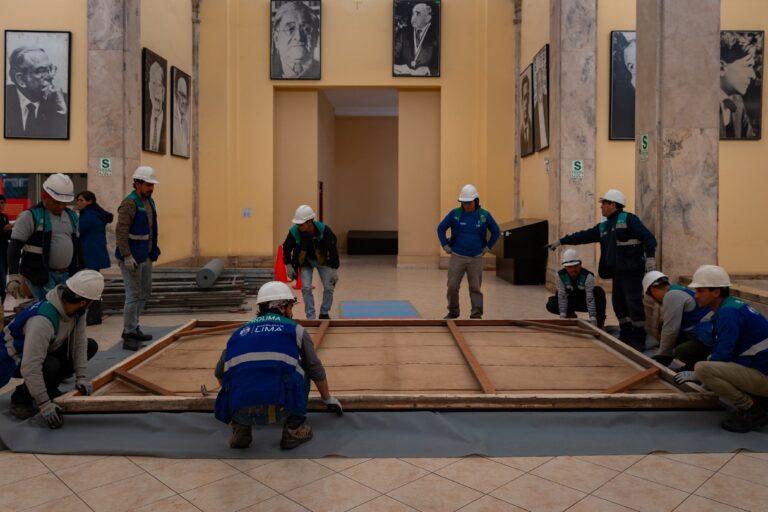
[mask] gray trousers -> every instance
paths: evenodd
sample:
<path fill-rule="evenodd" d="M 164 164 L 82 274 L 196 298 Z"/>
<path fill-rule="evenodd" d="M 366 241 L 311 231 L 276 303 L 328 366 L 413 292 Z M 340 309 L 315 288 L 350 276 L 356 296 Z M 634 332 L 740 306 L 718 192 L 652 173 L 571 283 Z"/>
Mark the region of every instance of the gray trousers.
<path fill-rule="evenodd" d="M 704 385 L 715 393 L 723 400 L 742 410 L 750 409 L 754 403 L 751 395 L 768 397 L 768 376 L 757 370 L 732 362 L 701 361 L 695 364 L 695 375 Z"/>
<path fill-rule="evenodd" d="M 125 333 L 135 333 L 139 327 L 139 315 L 144 311 L 147 301 L 151 295 L 152 279 L 152 262 L 148 259 L 141 263 L 136 271 L 129 271 L 121 261 L 119 265 L 124 280 L 125 288 L 125 303 L 123 316 Z"/>
<path fill-rule="evenodd" d="M 466 272 L 469 287 L 472 315 L 483 315 L 483 295 L 481 291 L 483 268 L 483 256 L 471 257 L 464 256 L 453 253 L 451 255 L 448 270 L 447 292 L 448 308 L 449 313 L 453 315 L 460 315 L 459 293 L 461 282 Z"/>

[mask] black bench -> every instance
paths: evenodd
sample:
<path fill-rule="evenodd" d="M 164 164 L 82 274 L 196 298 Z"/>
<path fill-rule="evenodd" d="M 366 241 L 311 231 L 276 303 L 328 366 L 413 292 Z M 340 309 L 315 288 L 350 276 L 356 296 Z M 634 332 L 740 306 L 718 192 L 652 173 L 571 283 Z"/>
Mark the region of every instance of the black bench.
<path fill-rule="evenodd" d="M 398 255 L 398 231 L 372 231 L 350 230 L 347 235 L 347 253 L 350 255 Z"/>

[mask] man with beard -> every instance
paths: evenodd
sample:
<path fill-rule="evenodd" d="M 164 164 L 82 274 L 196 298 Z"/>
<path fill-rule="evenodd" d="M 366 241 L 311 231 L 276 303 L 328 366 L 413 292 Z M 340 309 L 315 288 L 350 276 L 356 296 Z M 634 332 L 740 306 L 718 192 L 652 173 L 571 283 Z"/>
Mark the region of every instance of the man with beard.
<path fill-rule="evenodd" d="M 60 88 L 56 88 L 53 83 L 57 70 L 44 50 L 38 47 L 22 46 L 12 51 L 9 61 L 9 77 L 13 83 L 6 85 L 5 96 L 6 100 L 5 127 L 5 136 L 21 138 L 67 138 L 68 100 L 67 96 Z"/>
<path fill-rule="evenodd" d="M 320 63 L 315 56 L 319 53 L 320 29 L 319 17 L 303 2 L 284 2 L 277 10 L 274 16 L 272 39 L 271 78 L 276 79 L 320 79 Z"/>
<path fill-rule="evenodd" d="M 139 318 L 151 293 L 152 277 L 152 264 L 159 256 L 157 211 L 152 196 L 154 187 L 158 182 L 153 167 L 139 166 L 133 175 L 134 191 L 125 198 L 118 209 L 118 223 L 116 229 L 116 247 L 115 255 L 118 259 L 125 286 L 124 327 L 122 335 L 124 349 L 136 351 L 141 348 L 143 342 L 151 340 L 152 336 L 142 332 L 139 326 Z"/>
<path fill-rule="evenodd" d="M 752 83 L 757 77 L 755 70 L 755 44 L 732 32 L 726 32 L 721 35 L 720 86 L 720 139 L 752 139 L 759 138 L 750 120 L 744 101 L 744 96 Z"/>

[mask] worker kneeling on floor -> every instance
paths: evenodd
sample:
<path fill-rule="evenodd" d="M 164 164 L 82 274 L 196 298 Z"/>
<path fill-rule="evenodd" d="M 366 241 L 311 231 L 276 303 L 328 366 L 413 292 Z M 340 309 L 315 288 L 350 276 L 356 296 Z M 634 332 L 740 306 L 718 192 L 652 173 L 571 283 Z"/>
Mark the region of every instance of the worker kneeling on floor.
<path fill-rule="evenodd" d="M 606 296 L 602 287 L 596 286 L 594 274 L 582 267 L 582 262 L 575 249 L 568 249 L 563 253 L 562 262 L 563 267 L 558 273 L 558 278 L 556 282 L 556 295 L 550 297 L 546 305 L 547 311 L 558 315 L 562 318 L 577 318 L 576 311 L 588 312 L 590 323 L 603 329 L 606 317 Z"/>
<path fill-rule="evenodd" d="M 36 302 L 20 312 L 0 335 L 0 388 L 8 383 L 12 377 L 23 378 L 24 382 L 16 388 L 11 397 L 11 413 L 19 419 L 26 419 L 36 414 L 38 410 L 50 428 L 59 428 L 63 425 L 62 408 L 52 400 L 61 395 L 59 385 L 75 373 L 77 389 L 81 394 L 90 395 L 94 387 L 86 376 L 87 362 L 98 352 L 98 345 L 94 340 L 86 338 L 86 311 L 91 301 L 100 300 L 104 287 L 104 279 L 100 273 L 92 270 L 82 270 L 48 292 L 44 300 Z"/>
<path fill-rule="evenodd" d="M 768 425 L 768 414 L 765 408 L 768 398 L 768 320 L 748 305 L 730 295 L 730 278 L 722 266 L 704 265 L 695 272 L 690 287 L 696 290 L 696 302 L 701 307 L 706 307 L 715 312 L 712 319 L 714 346 L 709 360 L 696 363 L 694 371 L 680 372 L 675 377 L 675 382 L 700 382 L 736 409 L 732 417 L 722 422 L 722 427 L 728 431 L 744 433 Z"/>
<path fill-rule="evenodd" d="M 215 374 L 221 385 L 215 406 L 215 418 L 232 425 L 231 448 L 246 448 L 252 443 L 252 426 L 270 424 L 285 419 L 280 448 L 291 449 L 312 439 L 312 429 L 305 423 L 311 379 L 315 383 L 326 406 L 340 416 L 343 412 L 340 402 L 330 394 L 324 367 L 316 354 L 311 337 L 305 329 L 292 320 L 293 310 L 296 300 L 290 288 L 283 282 L 268 282 L 260 288 L 257 298 L 259 313 L 255 319 L 233 333 L 217 365 Z"/>

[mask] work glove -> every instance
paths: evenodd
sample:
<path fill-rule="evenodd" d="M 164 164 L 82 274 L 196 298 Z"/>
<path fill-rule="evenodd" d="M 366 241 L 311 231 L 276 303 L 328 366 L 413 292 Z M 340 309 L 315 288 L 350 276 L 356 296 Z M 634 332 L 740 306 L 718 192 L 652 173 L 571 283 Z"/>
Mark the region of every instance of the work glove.
<path fill-rule="evenodd" d="M 683 371 L 677 373 L 673 378 L 676 384 L 680 384 L 689 383 L 702 384 L 696 377 L 694 371 Z"/>
<path fill-rule="evenodd" d="M 556 249 L 562 245 L 560 241 L 558 239 L 557 241 L 547 244 L 545 247 L 551 251 L 555 251 Z"/>
<path fill-rule="evenodd" d="M 7 285 L 6 289 L 7 293 L 17 299 L 24 299 L 22 289 L 23 289 L 22 276 L 18 274 L 14 274 L 9 276 Z"/>
<path fill-rule="evenodd" d="M 341 404 L 337 398 L 332 396 L 327 399 L 323 400 L 328 410 L 334 412 L 339 416 L 343 416 L 343 409 Z"/>
<path fill-rule="evenodd" d="M 656 261 L 654 257 L 647 257 L 645 263 L 645 271 L 648 272 L 656 270 Z"/>
<path fill-rule="evenodd" d="M 136 272 L 139 266 L 139 265 L 131 254 L 129 256 L 125 258 L 123 263 L 124 263 L 125 268 L 130 272 Z"/>
<path fill-rule="evenodd" d="M 93 387 L 92 383 L 89 379 L 85 378 L 77 378 L 75 386 L 78 392 L 79 392 L 83 395 L 87 396 L 93 394 Z"/>
<path fill-rule="evenodd" d="M 40 413 L 50 429 L 59 429 L 63 424 L 62 407 L 50 400 L 49 400 L 40 407 Z"/>
<path fill-rule="evenodd" d="M 332 273 L 330 278 L 330 282 L 332 286 L 336 286 L 336 283 L 337 285 L 339 279 L 338 274 L 338 269 L 332 269 Z"/>
<path fill-rule="evenodd" d="M 596 327 L 597 327 L 597 319 L 594 317 L 590 317 L 589 319 L 589 323 Z"/>
<path fill-rule="evenodd" d="M 448 254 L 452 254 L 452 250 L 450 246 L 446 244 L 442 247 L 444 251 Z"/>
<path fill-rule="evenodd" d="M 288 280 L 291 281 L 295 280 L 296 276 L 296 272 L 293 266 L 289 266 L 286 268 L 286 272 Z"/>
<path fill-rule="evenodd" d="M 658 354 L 654 354 L 656 355 L 651 356 L 651 359 L 663 365 L 668 367 L 672 362 L 674 358 L 673 356 Z"/>

